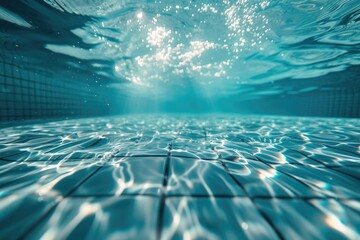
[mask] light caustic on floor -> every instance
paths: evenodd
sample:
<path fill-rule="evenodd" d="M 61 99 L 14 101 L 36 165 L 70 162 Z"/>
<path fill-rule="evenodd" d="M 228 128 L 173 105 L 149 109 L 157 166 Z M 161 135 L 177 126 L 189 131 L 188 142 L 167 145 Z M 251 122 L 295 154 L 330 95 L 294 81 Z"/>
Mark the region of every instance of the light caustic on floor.
<path fill-rule="evenodd" d="M 72 120 L 2 128 L 0 134 L 0 239 L 7 239 L 76 239 L 80 238 L 99 239 L 107 238 L 168 239 L 172 238 L 247 239 L 311 239 L 315 238 L 334 239 L 359 239 L 360 221 L 359 187 L 360 183 L 360 120 L 224 116 L 212 117 L 170 116 L 158 117 L 130 116 L 117 118 Z"/>

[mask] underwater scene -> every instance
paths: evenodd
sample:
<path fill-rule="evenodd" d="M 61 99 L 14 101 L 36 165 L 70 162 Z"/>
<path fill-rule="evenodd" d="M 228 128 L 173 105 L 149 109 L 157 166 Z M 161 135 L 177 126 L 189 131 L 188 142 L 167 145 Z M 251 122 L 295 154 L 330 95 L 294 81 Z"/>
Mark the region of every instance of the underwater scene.
<path fill-rule="evenodd" d="M 63 0 L 0 0 L 0 239 L 218 239 L 360 239 L 360 0 Z"/>

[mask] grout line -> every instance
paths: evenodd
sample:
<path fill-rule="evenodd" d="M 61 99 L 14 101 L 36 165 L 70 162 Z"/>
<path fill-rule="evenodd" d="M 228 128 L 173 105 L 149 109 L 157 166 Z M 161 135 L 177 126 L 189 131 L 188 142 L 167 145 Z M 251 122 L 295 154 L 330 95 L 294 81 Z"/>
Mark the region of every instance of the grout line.
<path fill-rule="evenodd" d="M 38 160 L 33 160 L 29 159 L 23 160 L 17 161 L 19 160 L 11 160 L 0 158 L 0 162 L 1 161 L 12 163 L 48 163 L 49 165 L 53 164 L 57 164 L 61 161 L 66 160 L 62 163 L 74 163 L 78 161 L 85 161 L 98 160 L 101 158 L 78 158 L 60 159 L 48 160 L 50 159 Z M 290 165 L 299 166 L 310 167 L 315 166 L 310 164 L 303 164 L 298 162 L 278 163 L 270 163 L 255 157 L 247 160 L 258 161 L 268 165 L 285 166 Z M 211 161 L 218 160 L 222 160 L 226 162 L 237 162 L 224 158 L 212 159 L 206 158 L 202 158 L 187 156 L 173 155 L 172 153 L 172 157 L 183 158 L 187 159 L 200 160 Z M 360 168 L 360 165 L 357 164 L 355 165 L 329 166 L 322 164 L 314 167 L 314 168 L 325 169 L 325 168 L 330 169 L 334 169 L 346 167 L 356 168 Z M 124 158 L 126 157 L 130 159 L 133 158 L 145 158 L 158 157 L 162 157 L 166 158 L 168 155 L 135 155 L 131 156 L 116 156 L 113 158 Z M 107 163 L 102 163 L 103 165 L 110 164 L 111 166 L 111 162 Z M 241 162 L 237 164 L 242 164 Z"/>
<path fill-rule="evenodd" d="M 341 175 L 339 176 L 344 175 L 351 178 L 355 180 L 355 178 L 358 182 L 360 180 L 360 176 L 354 176 L 345 172 L 340 171 L 339 168 L 329 168 L 335 171 L 339 174 Z"/>
<path fill-rule="evenodd" d="M 49 209 L 27 229 L 24 233 L 20 235 L 19 240 L 24 239 L 25 239 L 27 235 L 31 233 L 32 230 L 36 228 L 36 226 L 40 224 L 45 218 L 51 214 L 63 200 L 69 196 L 75 191 L 86 181 L 96 173 L 103 167 L 101 165 L 81 181 L 73 188 L 66 194 L 63 196 L 61 196 L 61 198 L 59 201 L 55 202 L 53 206 Z"/>
<path fill-rule="evenodd" d="M 27 235 L 31 233 L 31 231 L 47 217 L 51 212 L 55 210 L 58 205 L 65 199 L 68 197 L 74 192 L 84 183 L 93 176 L 101 169 L 103 168 L 103 166 L 99 166 L 91 173 L 83 179 L 77 184 L 76 184 L 74 188 L 71 189 L 68 193 L 63 196 L 59 196 L 62 198 L 57 202 L 55 202 L 54 206 L 53 206 L 46 212 L 35 222 L 31 225 L 29 229 L 27 229 L 24 233 L 20 235 L 19 240 L 24 239 Z"/>
<path fill-rule="evenodd" d="M 261 162 L 269 167 L 278 171 L 285 175 L 286 175 L 294 180 L 298 181 L 299 182 L 312 190 L 313 190 L 313 186 L 312 186 L 305 182 L 300 179 L 296 178 L 290 174 L 289 174 L 285 171 L 275 168 L 269 163 L 258 158 L 257 156 L 253 155 L 259 162 Z M 329 172 L 336 172 L 336 173 L 350 178 L 358 181 L 360 178 L 356 178 L 356 177 L 346 173 L 340 171 L 336 168 L 347 167 L 352 167 L 350 166 L 337 166 L 331 167 L 327 166 L 324 164 L 322 164 L 321 167 L 315 167 L 315 169 L 323 169 L 332 170 Z M 320 162 L 319 161 L 306 156 L 300 152 L 299 153 L 306 157 L 318 162 Z M 303 165 L 299 164 L 301 166 L 306 167 L 309 165 Z M 283 164 L 281 165 L 280 163 L 280 166 L 284 166 Z M 293 193 L 297 195 L 299 194 L 295 193 Z M 355 168 L 357 167 L 356 165 Z"/>
<path fill-rule="evenodd" d="M 304 156 L 305 157 L 310 159 L 316 162 L 325 167 L 327 167 L 324 163 L 320 161 L 309 156 L 308 156 L 302 152 L 295 149 L 289 148 L 284 148 L 295 152 L 296 152 Z"/>
<path fill-rule="evenodd" d="M 313 186 L 312 186 L 305 182 L 300 179 L 296 178 L 290 174 L 285 171 L 277 169 L 278 168 L 275 168 L 268 163 L 264 161 L 262 161 L 259 159 L 255 156 L 253 155 L 256 159 L 258 159 L 258 161 L 266 165 L 270 168 L 280 172 L 285 175 L 296 181 L 313 191 Z M 292 192 L 296 195 L 299 196 L 298 193 L 291 191 Z"/>
<path fill-rule="evenodd" d="M 213 145 L 209 143 L 211 149 L 218 155 L 217 159 L 198 158 L 189 156 L 182 156 L 172 155 L 172 149 L 173 143 L 170 143 L 167 155 L 143 155 L 121 156 L 114 156 L 102 165 L 97 168 L 82 180 L 64 196 L 59 196 L 60 198 L 49 204 L 49 209 L 28 229 L 22 234 L 20 238 L 26 237 L 32 230 L 49 216 L 64 199 L 68 198 L 111 197 L 145 197 L 160 198 L 160 202 L 157 221 L 156 233 L 156 237 L 160 240 L 163 228 L 164 214 L 166 206 L 166 198 L 191 198 L 198 199 L 229 198 L 248 198 L 260 214 L 274 231 L 280 239 L 285 239 L 284 238 L 279 229 L 274 225 L 269 216 L 264 213 L 257 205 L 254 200 L 258 199 L 273 200 L 295 200 L 299 199 L 307 202 L 311 200 L 328 200 L 333 199 L 339 201 L 354 200 L 359 202 L 360 198 L 346 198 L 325 196 L 313 197 L 308 197 L 294 196 L 296 197 L 282 196 L 277 197 L 271 196 L 256 196 L 250 197 L 243 185 L 231 172 L 227 164 L 229 162 L 234 162 L 222 158 L 221 153 L 219 154 Z M 78 188 L 108 163 L 112 159 L 121 158 L 124 157 L 128 157 L 129 159 L 139 157 L 165 157 L 164 171 L 161 195 L 151 194 L 120 194 L 122 195 L 108 194 L 80 195 L 72 195 Z M 220 162 L 224 170 L 243 191 L 245 196 L 230 195 L 222 194 L 216 195 L 194 194 L 175 194 L 167 195 L 167 186 L 169 177 L 170 165 L 172 157 L 184 158 L 198 160 L 216 160 Z M 312 189 L 312 187 L 306 183 L 281 170 L 276 169 L 273 165 L 298 165 L 306 167 L 312 164 L 302 164 L 297 162 L 293 163 L 279 164 L 273 164 L 260 159 L 250 150 L 244 152 L 251 154 L 255 159 L 252 160 L 258 161 L 290 177 L 296 181 L 303 184 Z M 319 160 L 317 160 L 299 151 L 283 147 L 286 149 L 297 152 L 305 157 L 321 164 L 321 166 L 316 166 L 315 169 L 330 169 L 344 175 L 357 179 L 359 178 L 337 170 L 341 167 L 352 167 L 350 166 L 329 166 Z M 1 161 L 22 163 L 31 162 L 40 162 L 45 163 L 50 160 L 34 161 L 13 161 L 0 158 Z M 203 127 L 205 141 L 208 142 L 208 135 L 205 127 Z M 78 160 L 96 160 L 98 159 L 87 158 L 89 159 L 78 158 Z M 76 162 L 77 158 L 73 158 L 68 162 Z M 97 144 L 100 140 L 99 140 L 84 149 Z M 17 154 L 6 156 L 7 157 L 15 156 L 21 153 L 17 153 Z M 61 161 L 62 159 L 56 160 L 54 161 Z M 246 144 L 250 145 L 249 143 L 245 142 Z"/>
<path fill-rule="evenodd" d="M 218 153 L 212 145 L 211 148 L 212 150 L 216 152 L 219 157 L 219 161 L 220 161 L 225 171 L 233 180 L 242 190 L 244 193 L 250 200 L 258 212 L 269 225 L 274 231 L 274 232 L 278 237 L 279 239 L 283 240 L 285 239 L 281 233 L 276 227 L 273 223 L 263 211 L 257 207 L 256 202 L 255 204 L 254 199 L 251 198 L 246 190 L 242 184 L 230 173 L 229 169 L 226 165 L 224 161 L 224 160 L 220 159 L 222 158 L 221 154 L 218 154 Z"/>
<path fill-rule="evenodd" d="M 289 174 L 285 171 L 275 168 L 269 163 L 265 161 L 263 161 L 257 157 L 254 153 L 250 152 L 251 155 L 258 161 L 266 165 L 272 169 L 276 169 L 275 170 L 280 172 L 285 175 L 300 183 L 301 184 L 305 185 L 308 188 L 312 190 L 313 190 L 313 186 L 309 185 L 309 184 L 297 178 L 296 178 L 290 174 Z M 297 152 L 302 155 L 308 158 L 310 158 L 309 157 L 302 153 L 298 151 L 293 149 L 285 148 L 285 149 Z M 316 160 L 312 159 L 313 160 L 321 164 L 322 168 L 326 168 L 326 165 Z M 294 192 L 294 194 L 298 196 L 298 193 Z M 249 145 L 248 142 L 247 144 Z M 304 166 L 306 166 L 305 164 Z"/>
<path fill-rule="evenodd" d="M 80 194 L 82 195 L 72 194 L 73 195 L 66 197 L 69 198 L 109 198 L 120 197 L 118 198 L 125 197 L 147 197 L 156 198 L 160 198 L 160 195 L 154 194 L 135 194 L 137 193 L 132 194 L 126 193 L 128 194 L 113 194 L 109 193 L 111 194 Z"/>
<path fill-rule="evenodd" d="M 321 144 L 324 146 L 332 149 L 343 151 L 349 153 L 353 155 L 358 155 L 356 156 L 360 157 L 360 154 L 359 154 L 355 152 L 350 151 L 345 149 L 337 148 L 333 146 L 325 144 Z"/>
<path fill-rule="evenodd" d="M 166 191 L 168 180 L 169 171 L 170 165 L 171 153 L 172 147 L 172 143 L 169 144 L 169 149 L 165 164 L 164 169 L 164 173 L 163 184 L 162 192 L 160 200 L 160 204 L 159 209 L 157 222 L 156 233 L 156 239 L 160 240 L 161 238 L 162 230 L 163 226 L 163 222 L 165 206 L 166 195 Z"/>
<path fill-rule="evenodd" d="M 360 198 L 356 197 L 344 197 L 318 196 L 314 196 L 310 197 L 304 196 L 305 197 L 299 196 L 255 196 L 237 195 L 217 194 L 213 195 L 201 194 L 172 194 L 164 196 L 167 198 L 205 198 L 209 199 L 218 198 L 242 198 L 255 199 L 278 200 L 302 200 L 306 201 L 313 200 L 332 200 L 345 201 L 350 200 L 359 201 Z M 119 197 L 117 198 L 126 197 L 142 197 L 161 198 L 161 195 L 154 194 L 150 194 L 134 193 L 135 194 L 128 193 L 119 195 L 109 193 L 111 194 L 83 194 L 79 195 L 73 194 L 69 196 L 60 196 L 63 198 L 110 198 Z"/>

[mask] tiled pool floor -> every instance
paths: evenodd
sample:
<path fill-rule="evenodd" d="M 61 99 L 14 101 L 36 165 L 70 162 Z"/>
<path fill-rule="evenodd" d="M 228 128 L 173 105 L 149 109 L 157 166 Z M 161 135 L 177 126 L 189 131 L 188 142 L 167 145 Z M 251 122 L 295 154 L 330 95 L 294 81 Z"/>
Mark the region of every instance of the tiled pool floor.
<path fill-rule="evenodd" d="M 134 116 L 73 120 L 3 128 L 0 130 L 0 239 L 209 239 L 360 239 L 360 120 L 230 116 L 185 117 L 187 116 L 166 116 L 160 117 Z"/>

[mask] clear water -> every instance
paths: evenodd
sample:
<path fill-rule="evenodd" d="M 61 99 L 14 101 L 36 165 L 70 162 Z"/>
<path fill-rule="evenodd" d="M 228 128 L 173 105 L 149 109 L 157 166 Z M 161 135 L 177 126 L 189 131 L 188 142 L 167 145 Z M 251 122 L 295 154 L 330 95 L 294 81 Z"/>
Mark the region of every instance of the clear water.
<path fill-rule="evenodd" d="M 360 68 L 360 0 L 293 0 L 285 1 L 259 0 L 183 1 L 81 0 L 0 0 L 0 239 L 309 239 L 360 239 Z M 313 116 L 309 117 L 295 117 L 290 115 Z"/>
<path fill-rule="evenodd" d="M 359 73 L 359 47 L 360 41 L 359 0 L 307 0 L 275 1 L 263 0 L 180 1 L 152 0 L 145 1 L 117 0 L 49 0 L 28 2 L 24 1 L 4 1 L 0 9 L 0 18 L 6 30 L 2 35 L 8 49 L 13 48 L 22 57 L 36 57 L 36 64 L 45 66 L 60 74 L 58 79 L 69 78 L 75 81 L 85 80 L 89 84 L 98 87 L 106 86 L 114 90 L 108 103 L 113 112 L 186 112 L 199 111 L 216 112 L 227 111 L 245 113 L 253 113 L 340 116 L 359 117 L 359 84 L 356 77 Z M 305 111 L 305 106 L 299 106 L 299 101 L 311 107 Z M 345 104 L 349 109 L 342 111 Z"/>
<path fill-rule="evenodd" d="M 201 116 L 132 116 L 62 121 L 3 128 L 0 132 L 0 144 L 1 236 L 5 239 L 77 239 L 81 238 L 96 239 L 142 238 L 151 239 L 196 239 L 200 238 L 211 239 L 359 239 L 360 220 L 359 201 L 360 171 L 359 151 L 360 127 L 359 120 L 319 119 L 307 118 L 243 117 L 227 115 Z"/>

